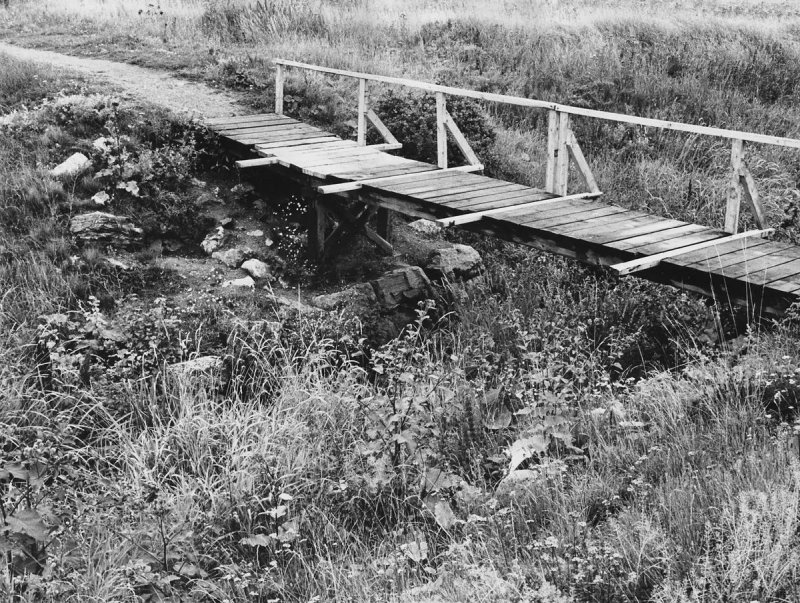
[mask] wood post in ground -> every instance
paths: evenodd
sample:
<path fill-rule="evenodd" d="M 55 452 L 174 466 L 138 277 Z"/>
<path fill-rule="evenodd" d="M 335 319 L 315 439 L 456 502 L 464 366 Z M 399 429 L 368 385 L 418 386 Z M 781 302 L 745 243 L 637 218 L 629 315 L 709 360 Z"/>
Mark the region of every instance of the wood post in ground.
<path fill-rule="evenodd" d="M 568 142 L 570 130 L 570 114 L 563 112 L 559 113 L 558 130 L 558 137 L 554 183 L 555 193 L 562 196 L 566 195 L 568 191 L 568 184 L 569 162 Z"/>
<path fill-rule="evenodd" d="M 392 239 L 392 214 L 391 210 L 382 207 L 378 209 L 376 218 L 377 222 L 377 234 L 386 241 L 391 243 Z"/>
<path fill-rule="evenodd" d="M 437 143 L 437 151 L 438 167 L 443 168 L 447 168 L 448 163 L 447 150 L 447 140 L 446 117 L 447 113 L 446 106 L 445 93 L 437 92 L 435 96 L 436 102 Z"/>
<path fill-rule="evenodd" d="M 313 213 L 309 239 L 311 246 L 313 255 L 319 259 L 323 259 L 326 251 L 325 245 L 328 222 L 327 213 L 320 198 L 316 195 L 313 204 Z"/>
<path fill-rule="evenodd" d="M 283 114 L 284 96 L 284 75 L 283 66 L 279 64 L 276 65 L 275 82 L 275 114 Z"/>
<path fill-rule="evenodd" d="M 359 146 L 366 146 L 367 114 L 366 79 L 362 78 L 358 80 L 359 84 L 358 99 L 357 133 L 357 140 Z"/>

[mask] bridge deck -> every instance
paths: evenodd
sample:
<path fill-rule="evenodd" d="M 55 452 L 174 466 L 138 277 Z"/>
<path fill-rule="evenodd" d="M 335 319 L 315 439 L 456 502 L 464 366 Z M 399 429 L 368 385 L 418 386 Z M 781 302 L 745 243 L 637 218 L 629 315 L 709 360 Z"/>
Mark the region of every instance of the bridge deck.
<path fill-rule="evenodd" d="M 766 313 L 781 314 L 800 294 L 800 247 L 755 237 L 733 239 L 724 231 L 632 210 L 595 199 L 559 197 L 546 191 L 470 173 L 440 169 L 432 165 L 399 157 L 369 146 L 363 146 L 297 120 L 278 114 L 259 115 L 211 120 L 206 123 L 242 155 L 272 157 L 288 174 L 310 184 L 366 181 L 357 192 L 361 200 L 412 216 L 440 219 L 505 208 L 512 209 L 474 221 L 467 228 L 598 265 L 611 265 L 666 252 L 677 253 L 654 266 L 636 272 L 636 276 L 739 303 L 757 304 Z"/>

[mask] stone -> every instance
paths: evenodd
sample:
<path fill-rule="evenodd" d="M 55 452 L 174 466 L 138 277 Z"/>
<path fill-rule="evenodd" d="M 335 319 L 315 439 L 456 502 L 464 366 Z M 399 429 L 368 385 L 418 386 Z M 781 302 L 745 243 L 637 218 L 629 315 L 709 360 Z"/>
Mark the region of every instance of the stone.
<path fill-rule="evenodd" d="M 223 251 L 214 251 L 211 255 L 211 257 L 223 263 L 230 268 L 237 268 L 241 265 L 245 258 L 245 255 L 243 251 L 237 248 L 233 248 Z"/>
<path fill-rule="evenodd" d="M 221 369 L 223 365 L 223 361 L 221 357 L 212 355 L 199 357 L 189 360 L 172 364 L 168 366 L 168 371 L 175 376 L 188 376 L 195 375 L 199 373 L 203 373 L 208 374 L 214 371 Z"/>
<path fill-rule="evenodd" d="M 241 264 L 241 268 L 247 272 L 251 276 L 255 279 L 263 279 L 271 276 L 271 271 L 269 265 L 260 260 L 254 258 L 246 261 Z"/>
<path fill-rule="evenodd" d="M 264 235 L 264 231 L 259 229 L 248 231 L 245 234 L 250 237 L 263 237 Z"/>
<path fill-rule="evenodd" d="M 424 219 L 419 219 L 408 224 L 409 228 L 420 234 L 428 236 L 434 236 L 440 233 L 442 229 L 442 225 L 436 222 Z"/>
<path fill-rule="evenodd" d="M 234 219 L 230 217 L 226 217 L 221 219 L 220 218 L 219 224 L 224 228 L 228 229 L 233 228 L 234 224 Z"/>
<path fill-rule="evenodd" d="M 206 253 L 210 255 L 215 251 L 220 248 L 225 237 L 224 227 L 218 226 L 215 230 L 208 234 L 202 242 L 201 247 Z"/>
<path fill-rule="evenodd" d="M 127 217 L 97 211 L 74 216 L 70 222 L 70 232 L 80 244 L 101 244 L 112 245 L 123 248 L 129 248 L 136 247 L 142 244 L 144 237 L 144 231 L 138 227 Z"/>
<path fill-rule="evenodd" d="M 378 305 L 378 299 L 372 285 L 368 283 L 360 283 L 335 293 L 327 294 L 315 296 L 311 301 L 312 305 L 327 311 L 339 310 L 346 307 L 347 309 L 357 313 L 366 309 L 373 308 Z"/>
<path fill-rule="evenodd" d="M 419 266 L 411 266 L 396 269 L 386 273 L 371 283 L 376 294 L 377 299 L 385 309 L 393 309 L 404 304 L 415 305 L 418 301 L 432 297 L 432 290 L 430 281 L 424 271 Z"/>
<path fill-rule="evenodd" d="M 92 164 L 91 160 L 82 153 L 75 153 L 66 160 L 51 170 L 50 174 L 55 178 L 64 178 L 77 177 L 91 168 Z"/>
<path fill-rule="evenodd" d="M 301 314 L 317 316 L 324 314 L 322 310 L 305 303 L 296 298 L 292 298 L 279 294 L 273 294 L 273 299 L 278 306 L 287 310 L 294 310 Z M 269 287 L 265 287 L 265 289 L 269 289 Z"/>
<path fill-rule="evenodd" d="M 222 283 L 222 288 L 236 287 L 237 288 L 255 288 L 255 282 L 251 276 L 247 276 L 242 278 L 229 280 Z"/>
<path fill-rule="evenodd" d="M 425 272 L 433 279 L 444 279 L 451 282 L 468 280 L 481 275 L 485 270 L 480 254 L 473 248 L 467 245 L 459 244 L 454 244 L 450 247 L 438 249 L 431 253 L 425 265 Z"/>
<path fill-rule="evenodd" d="M 248 183 L 240 183 L 231 188 L 231 193 L 237 196 L 245 196 L 255 191 L 254 186 Z"/>

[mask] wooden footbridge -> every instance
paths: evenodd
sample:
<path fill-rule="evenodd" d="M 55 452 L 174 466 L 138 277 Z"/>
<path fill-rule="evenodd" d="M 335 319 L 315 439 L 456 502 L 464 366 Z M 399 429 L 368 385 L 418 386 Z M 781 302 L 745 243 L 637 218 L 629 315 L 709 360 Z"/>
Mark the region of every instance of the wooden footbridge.
<path fill-rule="evenodd" d="M 780 315 L 800 296 L 800 247 L 766 239 L 772 231 L 765 222 L 756 185 L 743 160 L 745 142 L 800 148 L 800 140 L 637 117 L 390 77 L 340 70 L 276 59 L 275 113 L 207 120 L 206 125 L 218 133 L 232 152 L 243 158 L 238 167 L 277 170 L 281 175 L 298 181 L 314 193 L 315 220 L 310 237 L 320 255 L 353 232 L 361 232 L 385 252 L 391 253 L 391 212 L 439 221 L 444 225 L 459 226 L 592 264 L 606 266 L 620 275 L 632 275 L 710 296 L 727 304 L 744 304 L 763 314 Z M 573 116 L 712 136 L 732 141 L 730 181 L 724 230 L 661 217 L 606 203 L 569 123 Z M 542 190 L 479 175 L 483 166 L 447 110 L 446 97 L 458 96 L 549 111 L 546 181 Z M 358 83 L 357 140 L 347 140 L 284 115 L 283 82 L 286 67 L 356 79 Z M 389 154 L 403 147 L 368 105 L 367 84 L 372 81 L 413 88 L 435 94 L 436 103 L 438 166 Z M 754 216 L 759 230 L 737 232 L 742 198 Z M 452 136 L 469 165 L 448 168 L 448 136 Z M 570 162 L 587 192 L 572 195 L 567 191 Z M 381 144 L 367 145 L 367 123 L 371 123 L 386 141 Z M 376 228 L 369 226 L 376 215 Z"/>

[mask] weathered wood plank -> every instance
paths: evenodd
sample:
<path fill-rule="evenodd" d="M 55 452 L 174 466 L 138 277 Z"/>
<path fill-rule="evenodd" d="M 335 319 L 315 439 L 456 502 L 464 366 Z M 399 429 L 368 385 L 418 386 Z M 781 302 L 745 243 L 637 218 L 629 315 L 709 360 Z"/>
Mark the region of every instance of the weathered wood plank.
<path fill-rule="evenodd" d="M 520 185 L 510 184 L 498 180 L 491 182 L 487 182 L 479 185 L 469 184 L 415 193 L 414 196 L 420 198 L 428 200 L 441 201 L 457 199 L 468 199 L 480 195 L 509 193 L 521 191 L 527 188 Z"/>
<path fill-rule="evenodd" d="M 637 253 L 636 248 L 660 243 L 664 243 L 670 245 L 673 239 L 682 237 L 686 235 L 691 235 L 710 230 L 706 227 L 695 224 L 689 224 L 661 233 L 655 233 L 637 236 L 616 241 L 609 245 L 619 250 L 628 250 Z"/>
<path fill-rule="evenodd" d="M 268 142 L 261 143 L 254 145 L 259 152 L 295 146 L 301 146 L 306 144 L 341 141 L 338 137 L 332 136 L 322 136 L 322 137 L 303 139 L 298 139 L 286 141 Z"/>
<path fill-rule="evenodd" d="M 448 206 L 469 211 L 479 211 L 482 209 L 487 209 L 491 206 L 497 204 L 501 204 L 505 205 L 517 203 L 525 203 L 540 199 L 554 198 L 557 196 L 542 190 L 530 189 L 499 195 L 484 195 L 464 200 L 458 200 L 445 202 Z"/>
<path fill-rule="evenodd" d="M 286 116 L 269 113 L 264 114 L 258 114 L 217 118 L 211 118 L 202 120 L 203 124 L 209 127 L 217 127 L 250 122 L 267 122 L 274 121 L 295 122 L 299 121 Z"/>
<path fill-rule="evenodd" d="M 701 250 L 672 258 L 670 262 L 686 267 L 692 266 L 702 269 L 706 267 L 709 263 L 713 261 L 719 264 L 719 259 L 731 254 L 740 253 L 744 249 L 764 244 L 764 239 L 752 239 L 747 238 L 728 241 L 724 239 L 718 244 Z"/>

